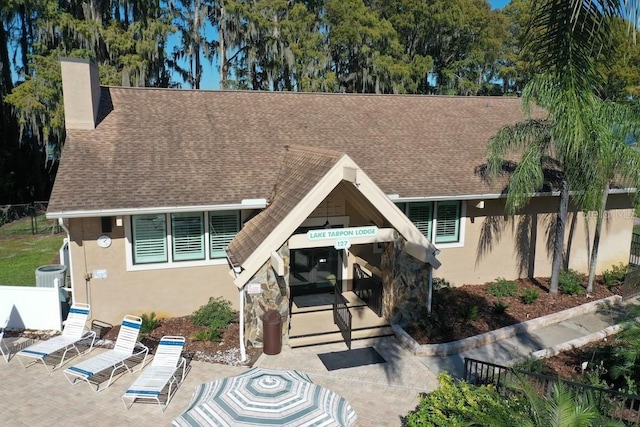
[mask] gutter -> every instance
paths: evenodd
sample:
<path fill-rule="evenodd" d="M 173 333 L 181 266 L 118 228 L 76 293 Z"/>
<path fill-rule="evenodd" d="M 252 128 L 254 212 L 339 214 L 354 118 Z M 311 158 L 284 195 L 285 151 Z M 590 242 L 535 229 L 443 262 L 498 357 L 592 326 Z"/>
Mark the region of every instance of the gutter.
<path fill-rule="evenodd" d="M 170 213 L 175 213 L 201 211 L 219 211 L 249 209 L 264 209 L 267 205 L 266 199 L 245 199 L 238 203 L 233 204 L 211 205 L 170 206 L 160 207 L 132 208 L 110 209 L 84 210 L 76 210 L 52 212 L 46 212 L 46 219 L 67 218 L 77 218 L 96 217 L 145 214 Z"/>
<path fill-rule="evenodd" d="M 506 193 L 488 193 L 484 194 L 452 195 L 429 196 L 419 197 L 403 197 L 398 194 L 386 194 L 393 202 L 410 202 L 433 201 L 471 200 L 484 199 L 499 199 L 508 197 Z M 626 188 L 622 189 L 610 189 L 608 194 L 630 194 L 639 191 L 635 188 Z M 560 195 L 560 191 L 551 191 L 549 192 L 536 192 L 530 195 L 533 197 L 547 197 L 551 196 L 555 197 Z M 572 191 L 568 194 L 573 195 L 579 194 L 578 192 Z"/>

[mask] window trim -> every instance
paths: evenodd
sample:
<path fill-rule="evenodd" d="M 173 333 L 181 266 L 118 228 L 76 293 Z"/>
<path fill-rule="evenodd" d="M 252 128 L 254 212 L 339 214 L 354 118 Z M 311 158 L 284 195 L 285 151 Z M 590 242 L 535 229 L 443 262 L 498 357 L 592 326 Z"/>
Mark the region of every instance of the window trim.
<path fill-rule="evenodd" d="M 173 212 L 168 212 L 157 214 L 165 216 L 166 232 L 166 242 L 168 255 L 167 261 L 151 263 L 134 264 L 133 245 L 134 241 L 133 237 L 132 218 L 139 215 L 127 215 L 123 217 L 124 226 L 125 242 L 126 271 L 135 271 L 156 270 L 178 268 L 223 265 L 228 265 L 228 261 L 226 257 L 222 258 L 210 258 L 209 223 L 209 213 L 214 211 L 194 211 L 194 213 L 202 213 L 204 225 L 205 253 L 205 259 L 199 260 L 191 260 L 177 261 L 173 259 L 173 241 L 172 218 Z M 234 209 L 238 216 L 239 220 L 239 228 L 241 229 L 246 216 L 251 214 L 252 211 L 248 211 L 241 209 Z"/>
<path fill-rule="evenodd" d="M 398 207 L 404 212 L 407 217 L 411 220 L 409 216 L 409 205 L 413 203 L 431 203 L 431 217 L 430 238 L 427 238 L 430 242 L 439 249 L 448 248 L 463 247 L 466 233 L 466 200 L 440 200 L 442 201 L 418 202 L 397 202 Z M 444 242 L 436 243 L 437 217 L 437 207 L 438 203 L 455 203 L 459 203 L 458 234 L 458 240 L 454 242 Z"/>

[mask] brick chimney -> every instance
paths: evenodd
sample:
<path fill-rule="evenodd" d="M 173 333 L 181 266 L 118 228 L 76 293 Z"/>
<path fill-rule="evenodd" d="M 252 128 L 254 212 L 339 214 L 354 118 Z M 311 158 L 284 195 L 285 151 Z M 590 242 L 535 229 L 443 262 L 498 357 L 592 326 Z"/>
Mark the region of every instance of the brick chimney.
<path fill-rule="evenodd" d="M 100 92 L 99 73 L 98 68 L 95 64 L 88 60 L 76 58 L 60 58 L 61 66 L 65 119 L 65 129 L 91 130 L 96 128 L 97 118 L 100 101 Z"/>

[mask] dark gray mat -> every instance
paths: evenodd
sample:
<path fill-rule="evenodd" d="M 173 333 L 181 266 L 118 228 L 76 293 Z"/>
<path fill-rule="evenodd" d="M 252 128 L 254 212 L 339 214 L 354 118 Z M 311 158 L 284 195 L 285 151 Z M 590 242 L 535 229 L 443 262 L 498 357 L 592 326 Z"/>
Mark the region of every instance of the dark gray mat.
<path fill-rule="evenodd" d="M 320 306 L 333 305 L 335 297 L 334 293 L 321 293 L 317 294 L 313 294 L 294 296 L 293 299 L 294 304 L 299 308 L 304 308 L 309 307 Z"/>
<path fill-rule="evenodd" d="M 372 347 L 368 347 L 364 348 L 348 350 L 346 351 L 317 354 L 327 369 L 329 371 L 368 365 L 373 364 L 386 363 L 386 360 Z"/>

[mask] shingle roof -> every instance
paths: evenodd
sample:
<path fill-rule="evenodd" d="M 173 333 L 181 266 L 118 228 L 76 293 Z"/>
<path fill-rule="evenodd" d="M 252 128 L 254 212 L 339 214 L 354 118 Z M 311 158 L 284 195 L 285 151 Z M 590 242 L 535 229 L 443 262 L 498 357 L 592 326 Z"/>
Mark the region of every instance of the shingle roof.
<path fill-rule="evenodd" d="M 343 153 L 316 148 L 305 148 L 297 146 L 287 147 L 287 148 L 277 182 L 277 187 L 268 207 L 258 215 L 246 223 L 230 244 L 227 251 L 234 265 L 240 265 L 246 260 L 266 237 L 298 204 L 341 157 Z"/>
<path fill-rule="evenodd" d="M 474 170 L 485 161 L 485 145 L 500 127 L 523 119 L 519 99 L 507 97 L 460 97 L 224 91 L 199 91 L 166 89 L 106 87 L 102 89 L 100 121 L 94 131 L 69 130 L 48 211 L 59 212 L 234 204 L 244 199 L 270 198 L 281 170 L 286 144 L 318 147 L 348 154 L 386 194 L 397 194 L 403 197 L 441 197 L 502 192 L 503 184 L 486 184 Z"/>

